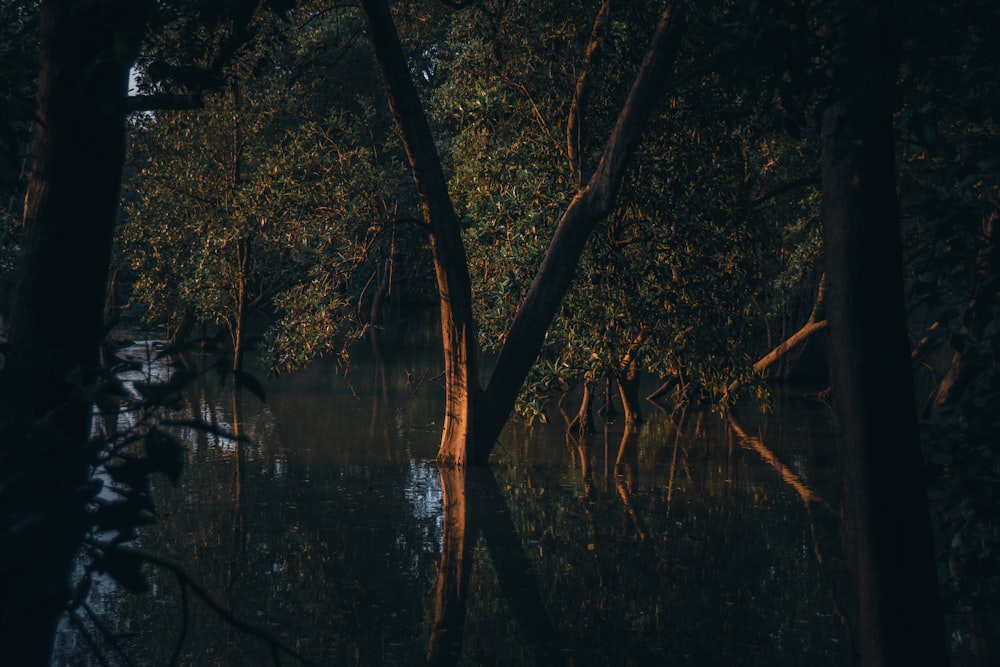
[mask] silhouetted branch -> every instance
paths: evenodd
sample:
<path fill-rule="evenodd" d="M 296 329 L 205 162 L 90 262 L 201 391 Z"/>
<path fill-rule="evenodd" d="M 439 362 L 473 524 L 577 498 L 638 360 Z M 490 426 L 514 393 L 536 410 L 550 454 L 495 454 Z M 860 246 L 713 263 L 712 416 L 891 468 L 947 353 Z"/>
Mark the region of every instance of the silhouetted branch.
<path fill-rule="evenodd" d="M 269 648 L 276 665 L 280 665 L 279 652 L 289 655 L 301 663 L 307 665 L 315 664 L 275 639 L 267 632 L 239 619 L 230 611 L 214 600 L 210 594 L 200 585 L 180 566 L 170 561 L 143 550 L 131 549 L 121 549 L 121 550 L 168 571 L 175 575 L 183 587 L 188 587 L 213 611 L 229 624 L 263 641 Z"/>
<path fill-rule="evenodd" d="M 808 176 L 790 181 L 777 186 L 755 198 L 752 202 L 753 205 L 758 205 L 768 200 L 798 188 L 811 185 L 818 187 L 820 183 L 820 176 L 819 172 L 814 172 Z"/>
<path fill-rule="evenodd" d="M 126 98 L 126 112 L 130 113 L 141 112 L 200 109 L 204 104 L 201 91 L 186 93 L 160 93 L 130 96 Z"/>

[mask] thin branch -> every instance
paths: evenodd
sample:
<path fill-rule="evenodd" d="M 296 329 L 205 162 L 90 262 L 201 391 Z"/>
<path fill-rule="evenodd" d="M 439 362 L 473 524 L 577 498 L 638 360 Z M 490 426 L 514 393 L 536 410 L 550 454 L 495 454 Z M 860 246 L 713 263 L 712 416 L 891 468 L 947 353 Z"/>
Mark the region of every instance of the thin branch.
<path fill-rule="evenodd" d="M 589 42 L 585 54 L 582 70 L 577 79 L 567 121 L 566 145 L 572 173 L 578 187 L 582 187 L 588 179 L 583 164 L 583 118 L 586 112 L 592 86 L 593 72 L 598 67 L 603 46 L 608 30 L 608 17 L 610 13 L 610 0 L 603 0 L 593 25 Z"/>
<path fill-rule="evenodd" d="M 201 91 L 174 94 L 172 93 L 160 93 L 141 95 L 126 96 L 125 104 L 127 113 L 159 111 L 185 110 L 200 109 L 204 107 L 204 102 Z"/>
<path fill-rule="evenodd" d="M 790 191 L 807 186 L 820 186 L 820 173 L 817 171 L 805 177 L 787 182 L 777 186 L 753 199 L 752 205 L 756 206 L 768 200 Z"/>
<path fill-rule="evenodd" d="M 127 665 L 134 666 L 135 664 L 118 644 L 119 637 L 110 631 L 101 621 L 100 617 L 94 609 L 88 604 L 84 603 L 83 607 L 91 621 L 97 628 L 104 637 L 106 641 L 110 642 L 112 647 L 115 651 Z"/>
<path fill-rule="evenodd" d="M 93 654 L 103 667 L 110 667 L 110 664 L 104 655 L 103 652 L 94 639 L 87 630 L 77 613 L 74 612 L 69 614 L 69 619 L 72 625 L 76 627 L 84 641 L 88 646 Z"/>
<path fill-rule="evenodd" d="M 519 90 L 531 106 L 537 123 L 543 132 L 564 155 L 569 158 L 562 143 L 556 140 L 542 114 L 533 97 L 524 84 L 520 82 L 516 81 L 505 75 L 500 76 L 505 82 Z"/>
<path fill-rule="evenodd" d="M 149 552 L 137 549 L 120 548 L 120 550 L 138 557 L 147 562 L 173 573 L 181 584 L 190 588 L 207 606 L 224 620 L 236 628 L 261 640 L 269 647 L 277 665 L 280 664 L 277 653 L 279 651 L 294 658 L 302 664 L 311 665 L 315 664 L 275 639 L 267 632 L 237 618 L 232 612 L 221 605 L 179 565 Z"/>

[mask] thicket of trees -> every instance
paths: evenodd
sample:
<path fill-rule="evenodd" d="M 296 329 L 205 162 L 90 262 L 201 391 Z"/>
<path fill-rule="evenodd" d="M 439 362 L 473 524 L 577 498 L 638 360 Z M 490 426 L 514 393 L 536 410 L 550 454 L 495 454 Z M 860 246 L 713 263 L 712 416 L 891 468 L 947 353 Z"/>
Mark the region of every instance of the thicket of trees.
<path fill-rule="evenodd" d="M 535 2 L 359 1 L 135 3 L 111 0 L 86 4 L 23 0 L 2 8 L 3 164 L 3 282 L 13 285 L 3 371 L 3 480 L 34 479 L 45 483 L 3 484 L 5 542 L 21 544 L 2 564 L 3 593 L 28 554 L 47 550 L 53 558 L 17 584 L 43 592 L 32 616 L 4 606 L 12 628 L 35 628 L 35 653 L 42 656 L 66 591 L 43 584 L 49 571 L 65 572 L 87 529 L 87 486 L 96 448 L 88 448 L 90 403 L 107 381 L 99 353 L 122 291 L 180 345 L 201 323 L 227 333 L 230 368 L 240 377 L 244 353 L 260 330 L 266 362 L 278 373 L 297 369 L 322 354 L 345 354 L 347 344 L 381 322 L 385 297 L 436 300 L 440 309 L 447 402 L 439 459 L 444 466 L 485 463 L 511 413 L 538 420 L 570 389 L 584 388 L 575 426 L 585 432 L 597 390 L 614 387 L 630 426 L 641 422 L 640 379 L 653 375 L 659 400 L 729 406 L 744 394 L 766 395 L 765 376 L 790 373 L 802 342 L 829 331 L 833 402 L 840 422 L 845 534 L 858 593 L 854 617 L 863 659 L 938 664 L 947 658 L 924 482 L 934 477 L 936 521 L 963 579 L 945 587 L 957 605 L 978 604 L 997 592 L 987 569 L 996 556 L 995 498 L 1000 489 L 1000 458 L 996 449 L 998 310 L 994 227 L 998 216 L 996 29 L 1000 10 L 980 0 L 902 8 L 891 2 Z M 23 518 L 36 513 L 44 529 L 24 533 Z"/>

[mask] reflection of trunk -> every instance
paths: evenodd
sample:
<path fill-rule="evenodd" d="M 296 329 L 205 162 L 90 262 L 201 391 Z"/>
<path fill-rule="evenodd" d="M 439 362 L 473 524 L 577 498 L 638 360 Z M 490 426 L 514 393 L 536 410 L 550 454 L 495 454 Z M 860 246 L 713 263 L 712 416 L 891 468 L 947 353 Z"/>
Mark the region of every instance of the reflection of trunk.
<path fill-rule="evenodd" d="M 759 455 L 762 460 L 774 469 L 785 483 L 793 489 L 805 505 L 816 504 L 833 513 L 833 508 L 808 487 L 806 483 L 790 468 L 780 461 L 774 453 L 766 447 L 761 438 L 750 436 L 736 421 L 734 416 L 731 412 L 728 417 L 730 427 L 740 439 L 742 445 L 752 450 Z"/>
<path fill-rule="evenodd" d="M 794 490 L 802 502 L 808 519 L 813 546 L 813 554 L 819 568 L 821 576 L 827 581 L 831 592 L 831 599 L 838 617 L 843 619 L 841 606 L 834 596 L 839 587 L 836 581 L 838 574 L 828 566 L 823 554 L 836 551 L 834 546 L 826 543 L 824 536 L 835 533 L 834 526 L 837 518 L 834 509 L 811 489 L 793 470 L 780 461 L 776 455 L 766 446 L 762 438 L 749 435 L 738 423 L 731 412 L 728 416 L 730 428 L 740 440 L 741 444 L 755 452 L 763 461 L 774 469 L 785 483 Z M 814 515 L 814 506 L 824 511 Z"/>
<path fill-rule="evenodd" d="M 675 432 L 673 451 L 672 451 L 670 468 L 668 480 L 666 506 L 666 516 L 669 517 L 672 501 L 673 492 L 675 487 L 676 471 L 677 461 L 683 434 L 684 426 L 686 422 L 686 410 L 683 410 L 678 421 L 674 424 Z"/>
<path fill-rule="evenodd" d="M 474 536 L 467 525 L 468 507 L 465 469 L 459 467 L 440 468 L 443 505 L 443 525 L 442 548 L 435 597 L 434 624 L 431 633 L 426 658 L 428 665 L 456 665 L 462 646 L 467 599 L 468 578 L 471 568 L 471 558 Z"/>
<path fill-rule="evenodd" d="M 527 644 L 533 648 L 538 665 L 558 665 L 566 662 L 558 649 L 555 630 L 546 612 L 527 558 L 496 480 L 489 469 L 467 471 L 460 467 L 440 467 L 444 510 L 444 525 L 442 551 L 435 596 L 435 617 L 426 657 L 428 665 L 455 665 L 462 649 L 469 577 L 472 567 L 472 550 L 477 532 L 481 531 L 507 605 L 517 621 Z"/>
<path fill-rule="evenodd" d="M 823 113 L 823 207 L 830 330 L 830 362 L 834 400 L 838 417 L 845 553 L 857 588 L 852 620 L 863 665 L 944 665 L 948 657 L 919 444 L 902 287 L 901 247 L 894 158 L 893 89 L 899 59 L 892 2 L 847 2 L 834 23 L 843 33 L 833 37 L 834 72 L 841 87 L 838 101 Z"/>
<path fill-rule="evenodd" d="M 224 590 L 229 594 L 228 609 L 236 611 L 235 585 L 245 567 L 246 559 L 246 521 L 245 498 L 245 451 L 240 436 L 239 388 L 234 385 L 231 390 L 232 406 L 232 432 L 235 437 L 233 441 L 235 449 L 232 456 L 233 464 L 231 494 L 234 502 L 231 529 L 231 550 Z M 240 644 L 239 639 L 240 629 L 232 625 L 228 625 L 229 640 L 225 644 L 234 652 Z M 229 660 L 235 662 L 236 655 L 230 655 Z"/>
<path fill-rule="evenodd" d="M 590 445 L 587 437 L 574 437 L 567 435 L 567 445 L 575 449 L 578 456 L 581 473 L 581 479 L 583 486 L 583 493 L 584 497 L 591 497 L 593 490 L 593 477 L 591 465 L 589 458 L 590 454 Z"/>
<path fill-rule="evenodd" d="M 369 438 L 374 442 L 381 441 L 385 448 L 387 460 L 391 459 L 392 440 L 390 436 L 390 421 L 382 411 L 389 406 L 389 386 L 380 331 L 374 326 L 369 329 L 369 336 L 371 344 L 374 364 L 375 388 L 373 395 L 372 413 L 369 425 Z M 379 437 L 377 430 L 381 424 L 383 434 Z"/>
<path fill-rule="evenodd" d="M 566 661 L 560 651 L 556 631 L 545 609 L 531 563 L 527 557 L 503 496 L 492 471 L 487 469 L 469 471 L 472 492 L 471 523 L 481 531 L 498 579 L 499 586 L 527 644 L 533 649 L 537 665 L 562 665 Z"/>
<path fill-rule="evenodd" d="M 481 396 L 471 305 L 471 286 L 461 234 L 429 127 L 397 36 L 386 0 L 360 0 L 363 14 L 390 106 L 401 135 L 417 191 L 423 217 L 428 226 L 438 284 L 446 371 L 446 411 L 439 461 L 451 465 L 486 462 L 512 410 L 523 383 L 543 344 L 545 333 L 570 284 L 590 234 L 611 210 L 625 169 L 679 45 L 683 22 L 665 10 L 608 143 L 590 180 L 577 193 L 562 216 L 541 265 L 511 325 L 491 380 Z"/>
<path fill-rule="evenodd" d="M 648 539 L 648 534 L 643 521 L 633 502 L 638 486 L 638 433 L 634 426 L 627 423 L 620 445 L 616 461 L 617 474 L 616 479 L 617 490 L 625 508 L 627 514 L 634 524 L 639 539 L 644 542 Z"/>

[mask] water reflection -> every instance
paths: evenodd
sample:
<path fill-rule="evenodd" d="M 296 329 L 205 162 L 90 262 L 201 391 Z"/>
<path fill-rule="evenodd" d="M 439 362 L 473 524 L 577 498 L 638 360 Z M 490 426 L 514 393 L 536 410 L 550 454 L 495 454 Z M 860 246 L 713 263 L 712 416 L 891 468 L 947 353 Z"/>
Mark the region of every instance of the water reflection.
<path fill-rule="evenodd" d="M 678 421 L 656 414 L 638 431 L 599 421 L 597 435 L 569 438 L 558 428 L 507 428 L 490 470 L 439 471 L 433 460 L 440 436 L 441 392 L 429 379 L 439 371 L 434 355 L 418 347 L 385 352 L 381 363 L 359 350 L 348 378 L 322 364 L 268 387 L 268 402 L 208 379 L 187 394 L 183 415 L 209 418 L 218 431 L 188 431 L 189 464 L 177 490 L 165 483 L 156 488 L 161 521 L 142 535 L 142 548 L 179 564 L 237 616 L 321 665 L 510 664 L 732 664 L 759 665 L 843 664 L 847 652 L 826 569 L 837 554 L 830 515 L 829 426 L 820 412 L 787 412 L 763 421 L 743 415 L 736 424 L 699 412 Z M 171 572 L 150 567 L 155 595 L 137 598 L 102 589 L 103 609 L 116 609 L 108 622 L 137 665 L 179 664 L 208 665 L 270 665 L 270 648 L 185 595 Z M 60 664 L 96 664 L 67 634 L 61 642 Z M 248 440 L 221 437 L 226 429 Z"/>

